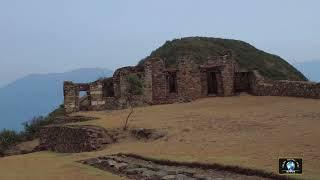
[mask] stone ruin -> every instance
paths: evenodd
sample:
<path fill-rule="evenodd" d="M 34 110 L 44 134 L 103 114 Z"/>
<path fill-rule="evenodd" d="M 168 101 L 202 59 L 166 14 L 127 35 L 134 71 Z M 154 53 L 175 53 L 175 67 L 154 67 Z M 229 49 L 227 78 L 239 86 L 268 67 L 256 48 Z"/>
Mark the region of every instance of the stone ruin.
<path fill-rule="evenodd" d="M 177 102 L 188 102 L 202 97 L 215 96 L 232 96 L 242 92 L 246 92 L 253 95 L 264 96 L 289 96 L 311 98 L 320 98 L 320 83 L 316 83 L 299 81 L 274 81 L 266 80 L 256 71 L 245 71 L 241 70 L 231 54 L 232 53 L 228 53 L 222 56 L 209 57 L 205 63 L 201 65 L 195 63 L 192 56 L 183 56 L 178 59 L 178 64 L 176 68 L 168 68 L 165 63 L 161 58 L 153 58 L 147 60 L 141 65 L 126 67 L 121 68 L 115 71 L 113 77 L 105 78 L 89 83 L 75 83 L 68 81 L 64 82 L 64 105 L 66 113 L 88 110 L 122 109 L 128 107 L 124 95 L 127 85 L 127 81 L 126 77 L 129 75 L 135 75 L 143 81 L 143 95 L 135 96 L 135 105 L 146 105 L 165 104 Z M 86 92 L 86 96 L 79 97 L 80 92 Z"/>
<path fill-rule="evenodd" d="M 96 126 L 92 126 L 86 125 L 88 126 L 78 125 L 52 125 L 41 128 L 39 136 L 40 136 L 40 145 L 35 149 L 38 151 L 45 150 L 49 150 L 62 153 L 75 153 L 91 151 L 102 149 L 107 145 L 115 142 L 115 140 L 111 134 L 107 132 L 104 128 Z"/>

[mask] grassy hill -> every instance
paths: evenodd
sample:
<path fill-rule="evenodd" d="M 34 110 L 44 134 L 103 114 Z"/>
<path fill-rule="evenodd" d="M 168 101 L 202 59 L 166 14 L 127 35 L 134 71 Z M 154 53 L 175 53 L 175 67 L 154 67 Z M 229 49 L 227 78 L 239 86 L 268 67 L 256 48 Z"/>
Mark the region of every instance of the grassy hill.
<path fill-rule="evenodd" d="M 178 57 L 187 54 L 192 55 L 199 64 L 204 63 L 208 56 L 220 55 L 218 54 L 224 51 L 229 50 L 233 51 L 234 58 L 239 64 L 242 69 L 250 70 L 255 69 L 259 70 L 261 74 L 268 78 L 276 80 L 295 80 L 306 81 L 307 79 L 301 72 L 296 69 L 282 58 L 276 55 L 270 54 L 258 49 L 251 45 L 245 42 L 237 40 L 215 38 L 199 37 L 188 37 L 180 39 L 175 39 L 171 41 L 167 41 L 165 44 L 154 51 L 146 58 L 140 61 L 141 64 L 145 59 L 155 57 L 160 57 L 164 59 L 168 67 L 176 66 Z"/>

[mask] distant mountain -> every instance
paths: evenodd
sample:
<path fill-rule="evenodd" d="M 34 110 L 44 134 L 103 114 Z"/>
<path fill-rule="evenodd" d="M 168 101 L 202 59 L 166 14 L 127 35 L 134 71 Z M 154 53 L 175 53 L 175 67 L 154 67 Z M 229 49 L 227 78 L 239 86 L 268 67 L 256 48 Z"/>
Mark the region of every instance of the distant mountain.
<path fill-rule="evenodd" d="M 316 61 L 309 61 L 305 62 L 295 63 L 294 66 L 298 69 L 311 81 L 313 81 L 320 82 L 320 70 L 319 72 L 320 66 L 320 60 Z"/>
<path fill-rule="evenodd" d="M 112 76 L 112 71 L 107 69 L 95 68 L 87 68 L 85 69 L 80 69 L 64 73 L 38 74 L 29 75 L 14 82 L 0 89 L 0 130 L 4 128 L 19 130 L 22 128 L 21 124 L 35 116 L 41 115 L 45 115 L 63 103 L 63 81 L 68 80 L 76 82 L 86 82 L 93 81 L 101 77 L 105 77 Z"/>

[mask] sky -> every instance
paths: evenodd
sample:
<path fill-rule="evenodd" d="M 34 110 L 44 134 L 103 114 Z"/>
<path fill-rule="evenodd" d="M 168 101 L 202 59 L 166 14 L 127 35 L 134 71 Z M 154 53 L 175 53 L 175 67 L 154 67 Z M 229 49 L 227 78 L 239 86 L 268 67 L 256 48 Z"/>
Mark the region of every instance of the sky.
<path fill-rule="evenodd" d="M 320 19 L 320 0 L 223 0 L 164 0 L 158 1 L 144 0 L 22 0 L 0 0 L 0 87 L 16 79 L 29 74 L 41 73 L 64 72 L 79 68 L 88 68 L 95 67 L 108 68 L 112 70 L 119 67 L 136 64 L 139 60 L 147 56 L 155 49 L 160 46 L 167 40 L 189 36 L 202 36 L 217 37 L 243 40 L 262 50 L 279 55 L 291 63 L 306 61 L 320 61 Z"/>

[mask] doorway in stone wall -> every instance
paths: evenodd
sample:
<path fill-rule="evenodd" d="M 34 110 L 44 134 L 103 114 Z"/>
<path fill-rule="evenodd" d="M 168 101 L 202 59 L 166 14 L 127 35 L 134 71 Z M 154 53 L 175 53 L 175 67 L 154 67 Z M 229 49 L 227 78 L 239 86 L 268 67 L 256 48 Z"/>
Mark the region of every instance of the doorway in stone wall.
<path fill-rule="evenodd" d="M 207 77 L 208 91 L 208 95 L 216 95 L 217 93 L 217 79 L 216 72 L 207 72 Z"/>
<path fill-rule="evenodd" d="M 91 100 L 90 91 L 79 91 L 79 110 L 82 111 L 88 111 L 91 104 Z"/>

